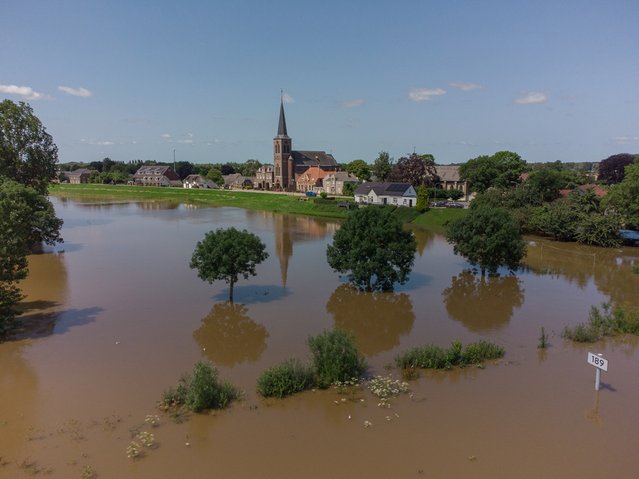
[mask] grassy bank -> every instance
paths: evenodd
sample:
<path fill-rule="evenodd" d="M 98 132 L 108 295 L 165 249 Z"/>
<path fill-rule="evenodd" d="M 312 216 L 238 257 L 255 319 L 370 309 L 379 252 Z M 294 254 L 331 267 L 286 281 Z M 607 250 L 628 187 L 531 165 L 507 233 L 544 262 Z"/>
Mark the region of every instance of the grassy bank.
<path fill-rule="evenodd" d="M 58 184 L 50 187 L 50 194 L 57 197 L 69 198 L 161 201 L 234 207 L 283 213 L 335 218 L 345 218 L 349 212 L 336 204 L 345 201 L 352 201 L 352 199 L 338 199 L 334 202 L 326 201 L 315 203 L 312 198 L 296 195 L 258 192 L 242 190 L 217 190 L 149 187 L 114 185 L 84 184 L 80 185 Z M 433 209 L 420 215 L 413 209 L 399 208 L 395 210 L 402 222 L 424 227 L 442 228 L 450 221 L 466 215 L 467 209 Z"/>

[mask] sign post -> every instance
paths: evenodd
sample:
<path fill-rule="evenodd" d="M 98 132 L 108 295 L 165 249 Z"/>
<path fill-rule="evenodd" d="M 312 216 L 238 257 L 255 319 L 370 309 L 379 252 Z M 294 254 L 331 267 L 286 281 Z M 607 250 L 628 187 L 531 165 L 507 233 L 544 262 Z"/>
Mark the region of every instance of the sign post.
<path fill-rule="evenodd" d="M 588 351 L 587 363 L 595 367 L 596 368 L 595 383 L 595 389 L 597 392 L 600 388 L 600 383 L 601 371 L 608 371 L 608 360 L 604 359 L 601 354 L 596 354 Z"/>

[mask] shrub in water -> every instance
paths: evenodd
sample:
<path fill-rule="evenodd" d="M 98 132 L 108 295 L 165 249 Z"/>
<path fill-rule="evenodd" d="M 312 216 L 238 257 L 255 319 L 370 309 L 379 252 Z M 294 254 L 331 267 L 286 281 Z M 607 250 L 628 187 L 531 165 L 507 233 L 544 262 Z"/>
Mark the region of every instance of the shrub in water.
<path fill-rule="evenodd" d="M 628 334 L 639 335 L 639 312 L 635 311 L 628 311 L 621 307 L 611 308 L 610 304 L 604 303 L 601 312 L 597 307 L 593 306 L 590 311 L 588 322 L 578 324 L 573 327 L 566 327 L 562 334 L 563 337 L 577 342 L 594 342 L 606 336 L 618 334 Z"/>
<path fill-rule="evenodd" d="M 216 370 L 210 363 L 201 361 L 195 364 L 192 375 L 184 375 L 180 380 L 176 389 L 171 388 L 163 393 L 162 401 L 162 405 L 166 408 L 185 406 L 192 411 L 197 412 L 207 409 L 219 409 L 228 406 L 231 402 L 239 397 L 239 392 L 234 386 L 229 383 L 223 383 L 218 380 Z"/>
<path fill-rule="evenodd" d="M 355 346 L 352 337 L 341 331 L 334 329 L 309 338 L 308 343 L 312 355 L 313 367 L 319 387 L 325 388 L 338 381 L 345 381 L 354 377 L 358 377 L 365 371 L 366 365 L 364 359 Z"/>
<path fill-rule="evenodd" d="M 449 349 L 445 349 L 432 345 L 428 345 L 411 349 L 402 354 L 398 355 L 395 359 L 396 365 L 405 369 L 412 368 L 445 369 L 455 366 L 462 366 L 474 364 L 478 364 L 486 360 L 497 359 L 503 356 L 505 351 L 502 347 L 486 341 L 480 341 L 475 343 L 471 343 L 463 347 L 459 341 L 454 341 Z"/>
<path fill-rule="evenodd" d="M 257 380 L 257 392 L 264 397 L 276 397 L 281 398 L 313 387 L 314 383 L 314 375 L 311 369 L 295 359 L 289 359 L 264 371 Z"/>

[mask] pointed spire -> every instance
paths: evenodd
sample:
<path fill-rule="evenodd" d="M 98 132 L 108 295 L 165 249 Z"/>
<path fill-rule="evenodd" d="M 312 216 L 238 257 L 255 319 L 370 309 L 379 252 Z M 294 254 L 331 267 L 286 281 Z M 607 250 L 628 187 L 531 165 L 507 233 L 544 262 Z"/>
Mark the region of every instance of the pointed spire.
<path fill-rule="evenodd" d="M 284 111 L 283 104 L 283 91 L 281 91 L 281 104 L 279 120 L 278 131 L 277 136 L 280 137 L 287 137 L 287 131 Z"/>

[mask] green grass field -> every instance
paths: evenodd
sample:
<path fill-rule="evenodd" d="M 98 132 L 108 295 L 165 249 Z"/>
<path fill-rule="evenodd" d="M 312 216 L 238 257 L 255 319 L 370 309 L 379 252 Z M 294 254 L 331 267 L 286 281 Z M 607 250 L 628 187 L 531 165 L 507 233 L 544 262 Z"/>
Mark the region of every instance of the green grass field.
<path fill-rule="evenodd" d="M 312 198 L 284 194 L 266 193 L 242 190 L 220 190 L 169 188 L 90 184 L 73 185 L 67 184 L 51 185 L 50 194 L 57 197 L 96 199 L 119 199 L 204 204 L 215 206 L 224 206 L 291 214 L 298 214 L 322 217 L 345 218 L 349 212 L 336 203 L 353 200 L 345 198 L 315 203 Z M 441 228 L 451 220 L 461 217 L 466 214 L 467 210 L 459 209 L 433 209 L 419 216 L 413 209 L 397 208 L 395 213 L 405 223 L 411 223 L 418 226 Z"/>

